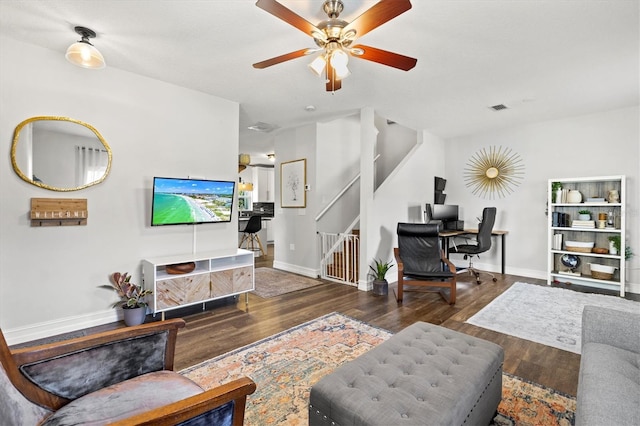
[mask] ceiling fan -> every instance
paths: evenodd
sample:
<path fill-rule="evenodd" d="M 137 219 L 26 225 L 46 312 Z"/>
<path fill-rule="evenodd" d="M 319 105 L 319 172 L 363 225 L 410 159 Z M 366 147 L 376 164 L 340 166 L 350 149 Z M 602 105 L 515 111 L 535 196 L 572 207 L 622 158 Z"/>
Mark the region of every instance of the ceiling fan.
<path fill-rule="evenodd" d="M 360 44 L 352 45 L 356 38 L 361 37 L 372 30 L 409 10 L 412 6 L 409 0 L 381 0 L 351 22 L 347 22 L 338 18 L 344 7 L 342 0 L 325 0 L 323 10 L 329 17 L 316 26 L 275 0 L 257 0 L 256 6 L 297 28 L 313 38 L 318 47 L 302 49 L 253 64 L 254 68 L 261 69 L 287 61 L 318 52 L 323 52 L 308 65 L 316 74 L 320 75 L 324 72 L 326 76 L 326 90 L 333 92 L 341 88 L 341 80 L 350 74 L 347 66 L 349 55 L 406 71 L 411 69 L 417 64 L 417 59 L 391 52 Z"/>

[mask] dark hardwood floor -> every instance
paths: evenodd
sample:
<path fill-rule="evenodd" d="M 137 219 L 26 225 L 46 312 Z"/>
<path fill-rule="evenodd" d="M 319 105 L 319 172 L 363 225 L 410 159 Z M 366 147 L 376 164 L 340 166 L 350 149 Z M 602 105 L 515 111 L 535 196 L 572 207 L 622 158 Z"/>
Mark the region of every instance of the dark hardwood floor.
<path fill-rule="evenodd" d="M 182 317 L 188 325 L 178 333 L 174 369 L 179 370 L 251 343 L 304 322 L 335 311 L 396 333 L 417 320 L 440 325 L 494 342 L 502 346 L 505 351 L 504 371 L 571 395 L 576 395 L 580 359 L 579 355 L 474 326 L 464 322 L 516 282 L 521 281 L 533 284 L 546 285 L 545 281 L 511 275 L 498 275 L 496 284 L 486 274 L 482 284 L 478 286 L 472 276 L 462 272 L 458 277 L 457 300 L 454 306 L 447 305 L 438 293 L 427 291 L 405 291 L 404 304 L 398 305 L 395 299 L 394 286 L 390 285 L 388 296 L 377 296 L 350 286 L 325 281 L 321 285 L 272 298 L 264 299 L 250 293 L 248 308 L 245 303 L 245 296 L 207 303 L 206 310 L 200 305 L 168 312 L 166 318 Z M 269 246 L 267 255 L 256 259 L 255 267 L 273 267 L 273 246 Z M 119 322 L 76 332 L 85 334 L 106 329 L 125 326 Z M 576 286 L 570 286 L 574 291 L 590 291 Z M 159 314 L 154 319 L 149 315 L 147 321 L 161 319 Z M 60 335 L 46 340 L 60 340 Z M 638 300 L 638 295 L 630 295 L 631 299 Z"/>
<path fill-rule="evenodd" d="M 445 303 L 438 293 L 422 291 L 418 292 L 406 292 L 403 304 L 398 306 L 395 297 L 394 288 L 391 284 L 388 296 L 376 296 L 349 286 L 327 282 L 319 286 L 267 299 L 250 294 L 248 310 L 243 295 L 236 302 L 203 311 L 181 315 L 187 322 L 186 328 L 180 331 L 176 351 L 176 370 L 184 368 L 334 311 L 391 331 L 396 332 L 417 321 L 434 323 L 497 343 L 505 349 L 504 371 L 572 395 L 576 394 L 580 356 L 575 354 L 481 328 L 464 322 L 517 281 L 546 285 L 544 281 L 510 275 L 496 275 L 498 281 L 494 284 L 489 277 L 478 286 L 469 274 L 459 274 L 457 301 L 453 307 Z M 256 259 L 256 267 L 272 266 L 272 247 L 269 247 L 269 255 Z"/>

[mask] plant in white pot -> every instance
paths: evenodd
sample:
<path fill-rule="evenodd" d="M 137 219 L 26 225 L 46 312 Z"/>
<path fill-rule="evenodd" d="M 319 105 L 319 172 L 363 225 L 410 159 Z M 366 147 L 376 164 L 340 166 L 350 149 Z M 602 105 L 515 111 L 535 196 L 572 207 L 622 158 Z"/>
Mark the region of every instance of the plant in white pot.
<path fill-rule="evenodd" d="M 145 296 L 152 294 L 152 290 L 143 290 L 141 286 L 135 284 L 130 282 L 131 277 L 127 272 L 123 274 L 116 272 L 110 275 L 111 281 L 111 285 L 103 285 L 99 287 L 116 291 L 121 300 L 113 303 L 112 307 L 122 307 L 125 324 L 129 326 L 138 325 L 144 323 L 146 312 L 147 303 L 143 300 Z"/>
<path fill-rule="evenodd" d="M 388 283 L 386 279 L 386 274 L 393 265 L 392 261 L 384 262 L 382 260 L 374 259 L 374 263 L 375 267 L 371 264 L 370 267 L 371 271 L 374 278 L 373 285 L 373 293 L 376 295 L 388 295 Z"/>

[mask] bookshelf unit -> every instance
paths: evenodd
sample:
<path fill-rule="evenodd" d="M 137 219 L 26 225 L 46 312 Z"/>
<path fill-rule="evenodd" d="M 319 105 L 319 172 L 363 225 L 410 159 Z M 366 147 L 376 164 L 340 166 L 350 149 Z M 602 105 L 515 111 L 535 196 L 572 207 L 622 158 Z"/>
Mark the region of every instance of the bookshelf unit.
<path fill-rule="evenodd" d="M 625 294 L 625 249 L 626 245 L 625 218 L 626 188 L 625 176 L 605 176 L 603 177 L 563 178 L 549 179 L 548 184 L 548 274 L 547 282 L 550 286 L 554 282 L 569 283 L 617 291 L 622 298 Z M 608 239 L 617 235 L 620 239 L 620 249 L 617 254 L 597 253 L 584 248 L 577 250 L 575 245 L 568 248 L 565 242 L 594 243 L 594 248 L 602 248 L 609 249 L 610 243 Z M 597 264 L 616 268 L 610 280 L 592 276 L 590 264 Z M 575 259 L 571 255 L 576 256 L 579 263 L 577 267 L 570 268 L 562 263 L 563 256 Z M 605 214 L 612 222 L 603 228 L 597 227 L 600 214 Z M 553 182 L 560 182 L 564 191 L 564 196 L 552 194 Z M 591 210 L 591 221 L 580 220 L 577 213 L 582 210 Z M 617 190 L 619 197 L 618 202 L 608 202 L 608 194 L 610 190 Z M 582 199 L 576 203 L 575 192 L 570 197 L 566 197 L 569 190 L 579 191 Z"/>
<path fill-rule="evenodd" d="M 153 294 L 147 297 L 149 308 L 153 314 L 161 312 L 164 320 L 164 312 L 186 306 L 202 303 L 213 300 L 245 293 L 247 297 L 246 303 L 248 304 L 248 292 L 255 289 L 254 272 L 254 257 L 252 252 L 244 249 L 229 250 L 173 256 L 143 260 L 143 274 L 144 288 L 153 290 Z M 195 269 L 191 272 L 180 274 L 168 274 L 165 266 L 189 262 L 195 262 Z"/>

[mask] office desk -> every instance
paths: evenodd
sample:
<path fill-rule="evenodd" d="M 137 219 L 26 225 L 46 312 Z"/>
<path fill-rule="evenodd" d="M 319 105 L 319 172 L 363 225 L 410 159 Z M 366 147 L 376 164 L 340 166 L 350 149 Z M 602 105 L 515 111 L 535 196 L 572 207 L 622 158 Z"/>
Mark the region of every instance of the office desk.
<path fill-rule="evenodd" d="M 449 242 L 450 238 L 467 234 L 478 234 L 479 230 L 477 229 L 463 229 L 465 230 L 451 231 L 446 230 L 440 232 L 439 235 L 442 240 L 445 253 L 446 257 L 449 258 Z M 505 242 L 508 231 L 502 230 L 492 230 L 492 236 L 501 236 L 501 274 L 505 274 Z"/>

